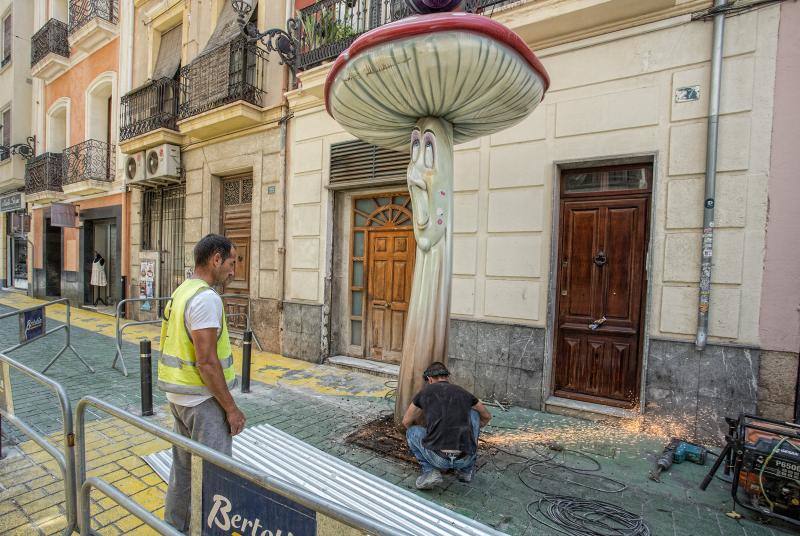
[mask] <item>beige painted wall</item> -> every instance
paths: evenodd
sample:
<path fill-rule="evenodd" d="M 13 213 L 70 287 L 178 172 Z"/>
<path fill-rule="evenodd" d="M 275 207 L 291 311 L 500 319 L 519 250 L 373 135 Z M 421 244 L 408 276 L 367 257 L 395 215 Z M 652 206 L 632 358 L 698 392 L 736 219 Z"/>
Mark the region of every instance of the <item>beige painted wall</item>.
<path fill-rule="evenodd" d="M 693 22 L 683 15 L 537 51 L 553 81 L 543 104 L 531 117 L 509 130 L 455 148 L 455 247 L 452 312 L 456 317 L 520 323 L 544 327 L 547 321 L 552 242 L 554 182 L 558 163 L 588 161 L 637 154 L 654 155 L 654 217 L 649 258 L 652 287 L 648 300 L 649 334 L 691 340 L 696 323 L 711 30 L 711 23 Z M 714 263 L 710 331 L 712 340 L 758 345 L 758 318 L 763 257 L 777 27 L 780 9 L 774 6 L 729 19 L 726 26 Z M 291 154 L 287 217 L 287 299 L 321 303 L 324 284 L 324 263 L 330 217 L 328 183 L 330 144 L 351 139 L 321 108 L 320 89 L 327 65 L 301 75 L 302 88 L 289 95 L 295 112 L 290 139 Z M 675 88 L 700 84 L 701 98 L 698 102 L 674 103 Z"/>

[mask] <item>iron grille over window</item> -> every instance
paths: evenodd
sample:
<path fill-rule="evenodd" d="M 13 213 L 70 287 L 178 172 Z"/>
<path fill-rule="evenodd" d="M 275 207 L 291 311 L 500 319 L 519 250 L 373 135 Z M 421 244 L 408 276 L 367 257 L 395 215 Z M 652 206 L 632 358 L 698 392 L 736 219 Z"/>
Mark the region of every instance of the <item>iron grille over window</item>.
<path fill-rule="evenodd" d="M 162 78 L 150 82 L 132 91 L 120 99 L 121 113 L 120 141 L 126 140 L 157 129 L 162 128 L 177 130 L 176 124 L 178 109 L 178 82 L 168 78 Z"/>
<path fill-rule="evenodd" d="M 330 181 L 331 186 L 335 186 L 372 184 L 405 182 L 407 170 L 409 163 L 409 154 L 405 152 L 398 152 L 368 144 L 362 141 L 351 141 L 331 145 Z"/>
<path fill-rule="evenodd" d="M 161 257 L 158 296 L 169 296 L 185 278 L 184 263 L 184 209 L 185 189 L 183 184 L 169 187 L 154 189 L 147 189 L 142 192 L 141 215 L 141 241 L 143 250 L 156 251 L 161 252 Z"/>
<path fill-rule="evenodd" d="M 244 101 L 261 107 L 265 93 L 267 54 L 255 43 L 249 43 L 243 38 L 237 38 L 202 55 L 180 70 L 180 93 L 179 116 L 181 120 L 236 101 Z"/>
<path fill-rule="evenodd" d="M 113 24 L 117 24 L 119 13 L 118 0 L 70 0 L 69 9 L 69 34 L 74 33 L 95 18 L 107 21 Z"/>
<path fill-rule="evenodd" d="M 62 192 L 63 156 L 61 153 L 53 153 L 47 152 L 33 158 L 28 161 L 26 166 L 25 189 L 25 194 L 32 194 L 47 191 Z"/>
<path fill-rule="evenodd" d="M 297 69 L 305 69 L 335 58 L 344 50 L 361 34 L 369 30 L 411 15 L 403 0 L 321 0 L 299 11 L 297 40 L 298 44 Z"/>
<path fill-rule="evenodd" d="M 56 19 L 50 19 L 42 28 L 33 35 L 31 43 L 31 65 L 32 67 L 50 53 L 54 53 L 67 58 L 70 56 L 70 49 L 68 41 L 68 28 L 65 23 Z"/>
<path fill-rule="evenodd" d="M 63 184 L 70 184 L 90 180 L 108 182 L 113 182 L 115 175 L 115 150 L 114 145 L 96 140 L 88 140 L 65 150 L 63 163 L 64 167 Z"/>

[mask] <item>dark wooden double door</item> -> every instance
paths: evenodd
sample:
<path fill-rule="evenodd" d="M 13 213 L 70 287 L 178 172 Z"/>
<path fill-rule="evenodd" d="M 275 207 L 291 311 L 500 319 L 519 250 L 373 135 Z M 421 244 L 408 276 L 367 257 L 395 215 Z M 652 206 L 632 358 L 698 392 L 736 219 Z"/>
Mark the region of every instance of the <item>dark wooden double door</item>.
<path fill-rule="evenodd" d="M 649 194 L 649 169 L 643 169 L 646 175 L 645 189 L 562 194 L 558 276 L 558 310 L 554 366 L 554 393 L 558 396 L 621 407 L 630 407 L 637 403 L 639 396 L 644 298 L 646 290 L 645 260 L 648 234 Z"/>

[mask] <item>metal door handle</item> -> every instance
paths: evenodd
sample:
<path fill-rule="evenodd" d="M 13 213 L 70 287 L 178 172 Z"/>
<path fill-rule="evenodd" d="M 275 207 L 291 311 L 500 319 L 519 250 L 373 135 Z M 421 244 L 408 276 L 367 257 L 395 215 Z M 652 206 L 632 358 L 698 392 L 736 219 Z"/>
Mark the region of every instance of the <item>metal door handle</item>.
<path fill-rule="evenodd" d="M 597 266 L 601 267 L 607 263 L 607 257 L 604 251 L 600 251 L 594 258 L 594 262 Z"/>
<path fill-rule="evenodd" d="M 389 309 L 391 308 L 391 303 L 388 303 L 388 302 L 384 304 L 384 308 Z"/>
<path fill-rule="evenodd" d="M 589 329 L 593 330 L 593 331 L 597 329 L 606 321 L 606 317 L 602 316 L 601 318 L 595 320 L 588 325 Z"/>

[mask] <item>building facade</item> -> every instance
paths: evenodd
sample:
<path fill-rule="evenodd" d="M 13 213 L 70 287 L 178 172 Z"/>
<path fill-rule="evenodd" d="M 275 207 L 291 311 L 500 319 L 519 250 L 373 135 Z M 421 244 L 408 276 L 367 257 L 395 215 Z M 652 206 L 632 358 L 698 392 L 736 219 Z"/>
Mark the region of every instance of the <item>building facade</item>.
<path fill-rule="evenodd" d="M 29 219 L 26 212 L 24 191 L 25 159 L 17 150 L 12 151 L 11 147 L 19 144 L 34 145 L 35 141 L 27 139 L 31 134 L 31 90 L 30 67 L 30 41 L 25 38 L 33 33 L 33 7 L 27 2 L 5 0 L 0 3 L 0 23 L 2 27 L 0 71 L 0 124 L 2 128 L 2 149 L 0 153 L 0 239 L 0 280 L 5 288 L 28 289 L 28 274 L 27 263 Z"/>
<path fill-rule="evenodd" d="M 197 1 L 154 0 L 134 3 L 131 89 L 123 98 L 121 144 L 126 160 L 150 162 L 150 154 L 163 148 L 179 156 L 179 166 L 166 173 L 147 168 L 144 174 L 128 177 L 132 198 L 131 296 L 168 296 L 193 267 L 192 248 L 202 236 L 212 231 L 233 238 L 239 253 L 235 278 L 222 292 L 227 295 L 226 308 L 233 328 L 244 330 L 248 311 L 263 347 L 277 351 L 279 297 L 277 267 L 280 201 L 282 197 L 285 129 L 283 95 L 289 73 L 259 45 L 244 41 L 230 0 Z M 284 24 L 284 7 L 264 1 L 254 3 L 251 21 L 260 27 Z"/>
<path fill-rule="evenodd" d="M 69 298 L 76 305 L 113 304 L 123 298 L 129 263 L 128 196 L 118 162 L 119 73 L 121 20 L 119 0 L 90 0 L 79 2 L 64 0 L 38 0 L 33 3 L 35 32 L 32 37 L 30 62 L 33 79 L 33 131 L 38 141 L 36 155 L 27 162 L 25 190 L 31 221 L 31 247 L 29 251 L 29 275 L 32 295 Z M 92 278 L 93 264 L 100 256 L 105 278 Z"/>
<path fill-rule="evenodd" d="M 542 60 L 553 82 L 544 101 L 529 119 L 505 131 L 455 148 L 454 268 L 448 361 L 457 380 L 480 397 L 564 413 L 625 417 L 644 414 L 678 420 L 699 435 L 719 435 L 723 416 L 749 410 L 787 419 L 794 407 L 800 326 L 798 260 L 789 243 L 798 230 L 792 214 L 800 188 L 791 178 L 797 107 L 791 96 L 797 80 L 797 51 L 788 29 L 797 16 L 797 4 L 788 2 L 731 12 L 725 22 L 708 345 L 696 350 L 712 33 L 708 0 L 655 0 L 634 6 L 623 0 L 585 3 L 544 0 L 512 3 L 476 2 L 469 8 L 495 18 L 520 34 Z M 262 348 L 317 363 L 338 356 L 397 364 L 401 354 L 415 248 L 406 178 L 408 154 L 373 148 L 346 133 L 324 110 L 323 86 L 332 60 L 364 31 L 409 15 L 401 2 L 297 2 L 291 6 L 255 0 L 250 21 L 260 28 L 288 28 L 297 48 L 291 71 L 260 43 L 243 42 L 230 0 L 139 0 L 123 3 L 120 71 L 119 165 L 130 201 L 129 297 L 166 297 L 191 272 L 191 248 L 207 232 L 231 236 L 239 253 L 235 280 L 223 290 L 230 320 L 244 330 L 246 314 Z"/>
<path fill-rule="evenodd" d="M 769 191 L 777 153 L 773 152 L 776 105 L 791 106 L 775 84 L 780 22 L 797 6 L 787 3 L 733 13 L 726 18 L 716 188 L 709 343 L 702 352 L 695 349 L 698 303 L 712 30 L 707 1 L 658 0 L 637 5 L 611 0 L 587 6 L 578 2 L 519 2 L 485 7 L 484 11 L 520 34 L 543 61 L 553 82 L 543 102 L 529 119 L 503 132 L 455 148 L 454 268 L 449 362 L 458 381 L 481 397 L 567 413 L 631 416 L 640 413 L 677 419 L 699 434 L 719 434 L 723 416 L 758 410 L 783 417 L 794 399 L 798 344 L 797 295 L 791 292 L 781 305 L 765 298 L 765 274 L 777 278 L 776 289 L 789 287 L 781 269 L 765 269 Z M 282 343 L 284 353 L 315 361 L 337 355 L 398 362 L 414 250 L 403 158 L 356 142 L 325 113 L 322 88 L 332 60 L 359 32 L 406 15 L 390 2 L 383 12 L 359 16 L 359 5 L 297 4 L 300 28 L 298 88 L 287 93 L 292 118 L 289 122 L 285 276 Z M 774 356 L 764 319 L 782 314 L 780 356 Z M 766 372 L 779 364 L 785 365 L 782 384 L 768 395 Z M 338 21 L 337 31 L 322 37 L 313 29 L 329 17 Z M 785 216 L 774 236 L 798 227 Z M 797 53 L 785 42 L 787 58 Z M 782 188 L 798 191 L 784 180 Z"/>

